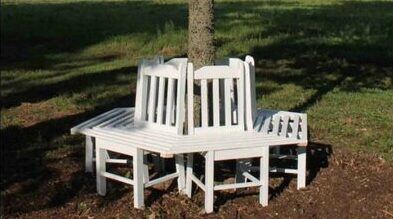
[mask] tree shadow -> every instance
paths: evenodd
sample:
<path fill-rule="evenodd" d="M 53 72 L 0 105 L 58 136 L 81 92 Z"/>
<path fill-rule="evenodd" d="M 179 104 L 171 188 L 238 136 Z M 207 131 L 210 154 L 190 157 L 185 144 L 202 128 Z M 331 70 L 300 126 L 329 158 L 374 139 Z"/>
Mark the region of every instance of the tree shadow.
<path fill-rule="evenodd" d="M 10 4 L 2 4 L 1 11 L 1 22 L 2 26 L 1 37 L 1 69 L 32 69 L 47 68 L 56 64 L 56 60 L 51 57 L 55 54 L 70 53 L 77 51 L 117 36 L 133 34 L 140 34 L 143 39 L 155 39 L 168 23 L 180 29 L 185 29 L 187 25 L 187 9 L 185 4 L 156 3 L 145 1 L 125 1 L 121 2 L 75 2 L 51 4 L 45 3 L 34 4 L 30 3 Z"/>
<path fill-rule="evenodd" d="M 295 111 L 304 111 L 310 108 L 326 94 L 335 89 L 351 92 L 356 92 L 365 88 L 386 90 L 393 89 L 393 69 L 392 65 L 393 55 L 393 43 L 393 19 L 386 19 L 392 16 L 393 2 L 376 2 L 348 1 L 320 6 L 312 5 L 304 6 L 293 2 L 281 1 L 279 2 L 248 2 L 228 4 L 218 4 L 218 22 L 217 29 L 228 34 L 220 34 L 216 42 L 222 45 L 233 44 L 232 52 L 244 56 L 244 52 L 240 52 L 243 48 L 237 46 L 236 42 L 267 40 L 263 45 L 252 46 L 251 53 L 257 61 L 257 80 L 265 87 L 269 80 L 279 85 L 292 84 L 306 90 L 316 91 L 307 100 L 288 109 Z M 231 38 L 230 32 L 245 32 L 237 38 Z M 286 8 L 280 10 L 278 6 Z"/>
<path fill-rule="evenodd" d="M 19 105 L 24 102 L 34 103 L 53 98 L 54 97 L 62 95 L 69 95 L 73 93 L 82 92 L 90 87 L 95 86 L 111 84 L 112 85 L 125 85 L 131 82 L 127 81 L 117 81 L 118 76 L 132 76 L 135 71 L 136 74 L 137 67 L 133 66 L 131 67 L 125 67 L 113 70 L 103 71 L 96 73 L 83 74 L 72 77 L 68 79 L 63 80 L 46 85 L 38 84 L 34 86 L 30 86 L 18 92 L 11 93 L 7 95 L 4 95 L 2 103 L 2 108 L 10 108 Z"/>
<path fill-rule="evenodd" d="M 329 157 L 333 154 L 333 150 L 331 145 L 317 142 L 309 142 L 307 149 L 307 167 L 306 186 L 310 184 L 316 177 L 322 168 L 328 168 L 329 164 Z M 282 182 L 276 187 L 271 189 L 272 190 L 268 192 L 271 194 L 270 199 L 277 197 L 288 188 L 292 180 L 296 178 L 296 176 L 290 174 L 276 173 L 271 173 L 271 178 L 283 178 Z M 297 165 L 296 160 L 286 160 L 282 161 L 274 160 L 270 162 L 272 162 L 274 166 L 285 168 L 296 168 Z M 296 146 L 290 146 L 281 148 L 280 153 L 286 154 L 290 154 L 296 150 Z"/>

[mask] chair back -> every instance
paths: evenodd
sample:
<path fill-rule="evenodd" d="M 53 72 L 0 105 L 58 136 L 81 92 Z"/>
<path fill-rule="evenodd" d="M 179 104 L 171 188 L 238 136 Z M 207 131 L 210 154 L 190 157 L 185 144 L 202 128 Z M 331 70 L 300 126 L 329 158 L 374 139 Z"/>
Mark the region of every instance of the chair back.
<path fill-rule="evenodd" d="M 245 59 L 244 63 L 245 69 L 245 98 L 246 96 L 245 105 L 245 110 L 246 128 L 249 132 L 250 131 L 254 129 L 254 123 L 257 116 L 256 99 L 255 77 L 255 62 L 252 56 L 246 56 Z"/>
<path fill-rule="evenodd" d="M 187 85 L 188 135 L 197 134 L 234 131 L 244 131 L 245 127 L 244 116 L 244 107 L 245 101 L 244 94 L 244 65 L 242 60 L 238 59 L 231 59 L 228 65 L 205 66 L 195 71 L 194 71 L 192 63 L 188 63 L 187 72 Z M 201 99 L 201 109 L 199 113 L 201 119 L 199 127 L 195 127 L 194 114 L 194 92 L 200 93 Z M 200 82 L 200 90 L 195 91 L 194 83 Z"/>
<path fill-rule="evenodd" d="M 179 134 L 183 134 L 185 89 L 186 79 L 187 58 L 174 58 L 163 64 L 162 59 L 148 60 L 143 60 L 138 64 L 137 90 L 135 104 L 135 125 L 139 127 L 152 128 L 172 132 Z"/>

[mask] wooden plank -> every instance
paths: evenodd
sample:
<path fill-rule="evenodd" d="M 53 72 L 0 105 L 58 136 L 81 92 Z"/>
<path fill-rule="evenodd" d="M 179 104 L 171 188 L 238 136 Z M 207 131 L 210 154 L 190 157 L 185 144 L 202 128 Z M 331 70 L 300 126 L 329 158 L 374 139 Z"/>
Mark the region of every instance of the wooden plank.
<path fill-rule="evenodd" d="M 213 96 L 213 124 L 215 127 L 219 127 L 220 125 L 220 94 L 219 83 L 219 79 L 214 79 L 213 82 L 213 90 L 212 88 Z"/>
<path fill-rule="evenodd" d="M 231 103 L 232 119 L 232 124 L 236 124 L 238 123 L 237 112 L 235 96 L 234 82 L 232 78 L 230 81 L 230 93 Z"/>
<path fill-rule="evenodd" d="M 185 173 L 184 156 L 185 155 L 181 154 L 175 156 L 175 162 L 176 172 L 178 176 L 177 182 L 178 184 L 178 190 L 179 192 L 184 193 L 186 192 L 185 183 L 186 179 L 185 178 Z"/>
<path fill-rule="evenodd" d="M 256 183 L 260 181 L 255 177 L 249 173 L 248 172 L 244 172 L 243 175 L 244 177 L 252 182 L 255 182 Z"/>
<path fill-rule="evenodd" d="M 152 123 L 153 122 L 155 121 L 156 101 L 156 97 L 157 81 L 157 77 L 153 76 L 151 76 L 150 83 L 149 101 L 148 108 L 148 121 Z"/>
<path fill-rule="evenodd" d="M 146 182 L 144 187 L 147 188 L 160 183 L 170 180 L 179 176 L 179 173 L 178 172 L 174 172 L 176 173 L 169 174 L 159 178 L 152 180 L 147 183 Z"/>
<path fill-rule="evenodd" d="M 301 119 L 301 133 L 299 133 L 299 137 L 304 140 L 307 140 L 308 138 L 308 134 L 307 119 L 307 114 L 302 114 Z"/>
<path fill-rule="evenodd" d="M 186 77 L 185 70 L 182 66 L 182 65 L 178 68 L 183 69 L 184 69 L 184 72 L 180 74 L 180 78 L 178 79 L 177 96 L 176 105 L 177 103 L 176 110 L 176 122 L 175 126 L 177 130 L 176 133 L 179 134 L 183 134 L 183 129 L 185 117 L 185 103 L 186 83 Z"/>
<path fill-rule="evenodd" d="M 144 155 L 143 150 L 139 149 L 135 149 L 133 160 L 133 179 L 134 187 L 133 185 L 134 190 L 133 195 L 134 193 L 134 207 L 137 208 L 143 208 L 144 206 L 144 184 L 143 179 L 144 179 L 143 175 L 144 171 L 143 159 Z"/>
<path fill-rule="evenodd" d="M 248 182 L 244 183 L 240 183 L 228 184 L 218 185 L 214 186 L 214 190 L 216 191 L 221 190 L 236 189 L 240 188 L 255 187 L 259 186 L 262 184 L 259 182 Z"/>
<path fill-rule="evenodd" d="M 236 78 L 240 77 L 240 72 L 238 72 L 232 68 L 228 66 L 205 66 L 195 71 L 195 77 L 194 75 L 195 80 L 208 79 L 219 79 Z"/>
<path fill-rule="evenodd" d="M 105 149 L 100 148 L 100 142 L 97 138 L 96 145 L 96 183 L 97 193 L 100 195 L 105 195 L 106 193 L 106 178 L 100 174 L 106 171 L 106 166 L 105 157 L 106 153 Z"/>
<path fill-rule="evenodd" d="M 128 184 L 133 185 L 134 183 L 135 182 L 131 179 L 117 175 L 112 173 L 106 172 L 100 172 L 101 176 L 112 179 L 118 181 Z"/>
<path fill-rule="evenodd" d="M 306 165 L 306 159 L 307 151 L 305 147 L 298 147 L 297 150 L 298 154 L 298 158 L 297 181 L 297 189 L 300 189 L 305 187 L 306 185 L 306 174 L 307 170 Z"/>
<path fill-rule="evenodd" d="M 256 100 L 255 80 L 255 62 L 252 56 L 246 56 L 245 59 L 245 64 L 248 64 L 249 74 L 247 74 L 247 78 L 249 78 L 248 82 L 250 83 L 246 82 L 246 86 L 249 86 L 249 88 L 244 88 L 248 91 L 250 91 L 250 95 L 249 93 L 250 99 L 251 100 L 250 103 L 252 105 L 249 105 L 248 109 L 251 109 L 251 117 L 250 119 L 252 122 L 255 121 L 256 115 L 257 117 Z M 248 96 L 248 94 L 245 95 Z"/>
<path fill-rule="evenodd" d="M 85 129 L 91 128 L 117 115 L 123 113 L 123 108 L 115 108 L 115 109 L 105 113 L 99 115 L 80 124 L 71 128 L 71 134 L 75 134 L 81 132 Z M 134 112 L 129 112 L 132 113 Z"/>
<path fill-rule="evenodd" d="M 201 127 L 208 127 L 208 122 L 209 118 L 208 113 L 209 112 L 208 107 L 208 96 L 207 81 L 206 79 L 202 79 L 201 82 L 201 115 L 202 123 Z"/>
<path fill-rule="evenodd" d="M 278 133 L 281 119 L 281 116 L 279 115 L 275 115 L 273 119 L 273 128 L 271 134 L 276 135 L 280 134 Z"/>
<path fill-rule="evenodd" d="M 157 77 L 170 78 L 178 78 L 179 76 L 179 72 L 175 65 L 164 64 L 160 64 L 158 65 L 150 66 L 146 67 L 146 70 L 145 75 L 153 76 Z"/>
<path fill-rule="evenodd" d="M 104 127 L 110 125 L 119 121 L 120 120 L 124 119 L 128 114 L 128 113 L 124 111 L 120 113 L 109 118 L 105 121 L 104 121 L 99 124 L 95 125 L 95 127 Z"/>
<path fill-rule="evenodd" d="M 285 115 L 282 120 L 283 120 L 280 133 L 280 136 L 285 137 L 287 137 L 288 130 L 289 118 L 291 118 L 287 115 Z"/>
<path fill-rule="evenodd" d="M 194 105 L 193 101 L 194 97 L 194 72 L 192 63 L 190 63 L 188 64 L 187 73 L 187 88 L 188 92 L 187 103 L 188 107 L 187 111 L 188 119 L 188 135 L 193 135 L 194 133 Z"/>
<path fill-rule="evenodd" d="M 269 172 L 276 173 L 285 173 L 294 174 L 298 174 L 298 170 L 297 169 L 281 168 L 274 167 L 270 168 Z"/>
<path fill-rule="evenodd" d="M 137 82 L 136 94 L 135 103 L 139 103 L 135 105 L 135 118 L 138 120 L 144 120 L 146 116 L 147 92 L 147 79 L 144 74 L 144 70 L 147 64 L 143 59 L 138 65 Z"/>
<path fill-rule="evenodd" d="M 232 112 L 231 95 L 231 83 L 232 79 L 225 79 L 224 91 L 225 101 L 225 125 L 228 126 L 232 125 Z"/>
<path fill-rule="evenodd" d="M 224 133 L 228 134 L 236 132 L 244 131 L 237 125 L 233 125 L 229 126 L 222 126 L 214 127 L 216 126 L 206 127 L 196 127 L 194 130 L 194 134 L 197 135 L 216 134 L 220 134 Z"/>
<path fill-rule="evenodd" d="M 168 126 L 172 125 L 171 124 L 172 118 L 171 119 L 172 113 L 172 108 L 174 101 L 173 103 L 174 91 L 174 79 L 170 78 L 168 80 L 167 103 L 166 101 L 166 120 L 165 124 Z"/>
<path fill-rule="evenodd" d="M 186 175 L 186 194 L 190 199 L 192 195 L 192 185 L 193 167 L 193 155 L 194 154 L 191 153 L 187 154 L 187 158 Z"/>
<path fill-rule="evenodd" d="M 90 173 L 93 172 L 93 154 L 94 148 L 93 150 L 94 145 L 94 141 L 95 141 L 94 137 L 93 137 L 86 135 L 85 140 L 85 171 Z"/>
<path fill-rule="evenodd" d="M 244 89 L 244 77 L 239 77 L 241 78 L 237 79 L 237 95 L 238 95 L 237 99 L 238 109 L 237 113 L 238 117 L 238 124 L 243 130 L 245 129 L 244 118 L 245 114 L 244 111 L 245 107 L 244 100 L 245 99 L 244 94 L 245 96 Z M 241 71 L 241 72 L 243 76 L 243 71 Z"/>
<path fill-rule="evenodd" d="M 259 197 L 259 201 L 262 206 L 266 206 L 268 205 L 269 191 L 269 149 L 268 145 L 265 145 L 262 150 L 264 155 L 260 158 L 260 180 L 261 184 Z"/>
<path fill-rule="evenodd" d="M 206 191 L 206 188 L 204 184 L 196 177 L 194 176 L 196 175 L 191 174 L 190 177 L 193 182 L 200 188 L 204 191 Z"/>
<path fill-rule="evenodd" d="M 297 139 L 298 138 L 299 122 L 300 118 L 299 116 L 295 116 L 294 119 L 292 127 L 292 131 L 291 138 Z"/>
<path fill-rule="evenodd" d="M 245 148 L 241 149 L 235 148 L 237 149 L 220 150 L 215 152 L 215 159 L 216 161 L 225 160 L 237 159 L 248 158 L 259 157 L 263 155 L 261 147 L 255 147 L 253 148 Z"/>
<path fill-rule="evenodd" d="M 164 103 L 165 85 L 165 79 L 164 77 L 160 77 L 159 79 L 158 96 L 157 113 L 157 123 L 159 124 L 163 124 L 163 113 Z"/>
<path fill-rule="evenodd" d="M 255 122 L 254 126 L 254 130 L 258 132 L 261 130 L 262 126 L 264 123 L 264 122 L 267 118 L 265 116 L 261 115 L 259 116 L 258 116 Z"/>
<path fill-rule="evenodd" d="M 205 156 L 206 160 L 205 167 L 205 209 L 206 213 L 210 213 L 213 212 L 214 198 L 214 164 L 215 156 L 214 151 L 208 151 L 206 155 Z"/>
<path fill-rule="evenodd" d="M 270 128 L 271 120 L 272 120 L 272 116 L 270 116 L 265 119 L 261 128 L 261 133 L 266 134 L 267 134 Z"/>

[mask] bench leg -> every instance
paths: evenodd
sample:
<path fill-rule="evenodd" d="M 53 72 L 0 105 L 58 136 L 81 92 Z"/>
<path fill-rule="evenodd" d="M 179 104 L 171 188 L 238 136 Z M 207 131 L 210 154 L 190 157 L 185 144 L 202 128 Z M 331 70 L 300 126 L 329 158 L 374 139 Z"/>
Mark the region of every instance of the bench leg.
<path fill-rule="evenodd" d="M 252 159 L 239 159 L 241 160 L 236 160 L 236 173 L 235 180 L 236 178 L 236 183 L 239 183 L 246 182 L 246 179 L 243 174 L 245 172 L 249 172 L 251 171 L 252 163 Z"/>
<path fill-rule="evenodd" d="M 306 171 L 307 173 L 306 166 L 306 147 L 298 147 L 297 150 L 298 154 L 298 158 L 297 179 L 297 189 L 300 189 L 305 187 L 306 185 Z"/>
<path fill-rule="evenodd" d="M 134 207 L 137 208 L 143 208 L 144 206 L 144 182 L 143 184 L 144 178 L 144 161 L 143 163 L 144 155 L 143 150 L 136 148 L 134 153 L 133 162 L 133 171 L 134 189 Z"/>
<path fill-rule="evenodd" d="M 158 154 L 152 154 L 152 158 L 154 166 L 153 165 L 154 170 L 158 173 L 161 173 L 163 170 L 163 166 L 164 162 L 162 158 L 161 160 L 160 157 Z"/>
<path fill-rule="evenodd" d="M 99 195 L 105 195 L 106 193 L 106 179 L 101 173 L 106 171 L 106 150 L 101 148 L 100 145 L 100 143 L 97 139 L 96 150 L 96 181 L 97 191 Z"/>
<path fill-rule="evenodd" d="M 178 188 L 179 192 L 184 193 L 185 191 L 185 173 L 184 160 L 184 156 L 182 155 L 176 155 L 175 158 L 176 172 L 179 174 L 178 179 Z"/>
<path fill-rule="evenodd" d="M 262 148 L 263 152 L 263 157 L 260 158 L 260 180 L 261 184 L 259 197 L 259 201 L 262 206 L 267 206 L 268 204 L 269 193 L 268 195 L 269 187 L 269 148 L 270 147 L 266 146 Z"/>
<path fill-rule="evenodd" d="M 144 178 L 143 182 L 145 183 L 149 182 L 149 173 L 148 164 L 147 155 L 144 155 L 143 158 L 144 165 L 143 166 L 143 180 Z"/>
<path fill-rule="evenodd" d="M 187 156 L 187 162 L 186 179 L 186 193 L 189 198 L 191 198 L 192 194 L 192 181 L 191 176 L 193 173 L 193 154 L 191 153 L 190 152 Z"/>
<path fill-rule="evenodd" d="M 210 213 L 213 212 L 214 202 L 214 151 L 208 151 L 206 155 L 205 156 L 206 161 L 205 166 L 205 209 L 206 213 Z"/>
<path fill-rule="evenodd" d="M 94 137 L 88 136 L 86 136 L 85 139 L 85 171 L 88 172 L 92 173 L 93 171 L 93 160 L 94 142 Z"/>

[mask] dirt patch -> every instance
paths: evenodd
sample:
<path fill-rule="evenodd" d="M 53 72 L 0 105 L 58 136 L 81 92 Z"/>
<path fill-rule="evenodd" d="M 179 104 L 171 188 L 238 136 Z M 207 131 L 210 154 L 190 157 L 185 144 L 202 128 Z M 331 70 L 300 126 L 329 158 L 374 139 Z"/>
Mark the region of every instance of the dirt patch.
<path fill-rule="evenodd" d="M 62 158 L 54 156 L 50 157 L 46 164 L 46 170 L 38 177 L 11 185 L 2 192 L 4 214 L 5 218 L 71 218 L 75 217 L 90 218 L 184 218 L 295 218 L 393 218 L 393 166 L 376 155 L 339 149 L 330 158 L 327 163 L 320 168 L 306 188 L 300 191 L 296 190 L 296 180 L 279 176 L 272 176 L 270 183 L 271 195 L 268 207 L 261 207 L 258 203 L 258 194 L 256 189 L 216 192 L 215 213 L 207 215 L 203 214 L 203 192 L 198 190 L 191 199 L 177 193 L 175 184 L 167 183 L 145 191 L 146 203 L 147 207 L 143 210 L 133 209 L 132 188 L 115 182 L 109 183 L 108 194 L 104 197 L 98 196 L 95 191 L 95 181 L 94 176 L 84 173 L 82 148 L 78 148 L 73 152 L 60 152 Z M 314 165 L 317 160 L 310 160 L 308 165 Z"/>

